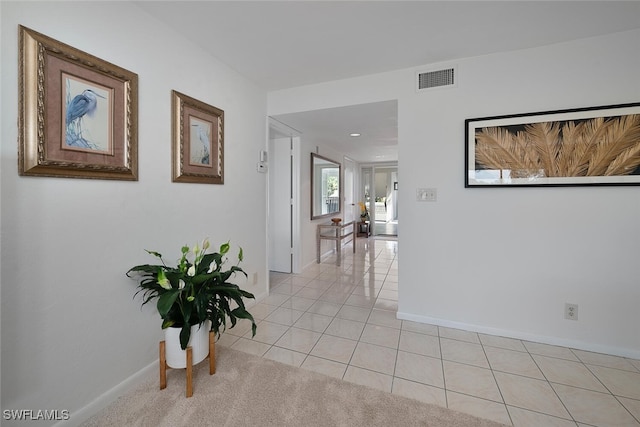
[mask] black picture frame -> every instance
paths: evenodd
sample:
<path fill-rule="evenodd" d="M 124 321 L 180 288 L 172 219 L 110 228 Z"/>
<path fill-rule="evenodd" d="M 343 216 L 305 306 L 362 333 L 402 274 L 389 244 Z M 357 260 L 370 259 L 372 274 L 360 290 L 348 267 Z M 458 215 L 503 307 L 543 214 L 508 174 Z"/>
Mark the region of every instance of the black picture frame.
<path fill-rule="evenodd" d="M 583 186 L 594 185 L 640 185 L 640 103 L 614 105 L 478 118 L 465 120 L 465 187 Z"/>

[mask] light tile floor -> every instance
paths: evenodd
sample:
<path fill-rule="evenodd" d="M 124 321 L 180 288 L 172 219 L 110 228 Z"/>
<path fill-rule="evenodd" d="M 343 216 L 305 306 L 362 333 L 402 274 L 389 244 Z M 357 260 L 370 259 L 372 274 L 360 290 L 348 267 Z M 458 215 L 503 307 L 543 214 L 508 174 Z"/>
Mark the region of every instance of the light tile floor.
<path fill-rule="evenodd" d="M 398 220 L 392 221 L 375 221 L 374 226 L 375 234 L 380 235 L 397 236 L 398 232 Z"/>
<path fill-rule="evenodd" d="M 640 426 L 640 360 L 636 360 L 401 320 L 396 319 L 398 282 L 397 263 L 397 242 L 359 238 L 355 256 L 349 248 L 343 251 L 342 265 L 338 268 L 332 256 L 296 275 L 272 273 L 270 296 L 249 309 L 258 322 L 257 335 L 251 340 L 250 324 L 245 321 L 222 335 L 219 344 L 356 383 L 461 411 L 514 426 Z"/>

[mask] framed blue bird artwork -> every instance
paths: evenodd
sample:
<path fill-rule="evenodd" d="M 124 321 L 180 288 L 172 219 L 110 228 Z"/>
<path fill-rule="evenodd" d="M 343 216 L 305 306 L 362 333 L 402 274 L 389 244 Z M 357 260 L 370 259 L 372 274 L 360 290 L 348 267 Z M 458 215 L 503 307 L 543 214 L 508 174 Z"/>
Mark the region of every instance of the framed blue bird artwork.
<path fill-rule="evenodd" d="M 93 150 L 111 153 L 112 149 L 111 133 L 108 126 L 111 122 L 111 107 L 112 91 L 107 88 L 102 88 L 95 84 L 63 74 L 66 92 L 63 103 L 65 122 L 65 133 L 64 138 L 66 147 L 84 150 Z"/>
<path fill-rule="evenodd" d="M 138 75 L 130 71 L 23 26 L 19 26 L 19 130 L 18 171 L 19 175 L 71 178 L 104 179 L 138 181 Z"/>

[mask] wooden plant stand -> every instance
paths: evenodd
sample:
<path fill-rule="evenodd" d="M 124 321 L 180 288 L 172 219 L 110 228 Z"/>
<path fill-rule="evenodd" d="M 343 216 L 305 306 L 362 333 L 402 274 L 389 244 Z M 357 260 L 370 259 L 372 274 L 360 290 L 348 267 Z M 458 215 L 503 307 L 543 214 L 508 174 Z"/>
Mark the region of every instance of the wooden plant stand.
<path fill-rule="evenodd" d="M 186 397 L 192 397 L 193 393 L 193 362 L 192 349 L 189 345 L 186 350 Z M 167 380 L 166 373 L 167 369 L 172 369 L 166 364 L 165 347 L 165 340 L 160 341 L 159 350 L 160 380 L 160 390 L 165 389 L 167 385 Z M 215 331 L 209 331 L 209 352 L 207 357 L 209 358 L 209 370 L 211 375 L 215 374 L 216 367 L 215 366 Z"/>

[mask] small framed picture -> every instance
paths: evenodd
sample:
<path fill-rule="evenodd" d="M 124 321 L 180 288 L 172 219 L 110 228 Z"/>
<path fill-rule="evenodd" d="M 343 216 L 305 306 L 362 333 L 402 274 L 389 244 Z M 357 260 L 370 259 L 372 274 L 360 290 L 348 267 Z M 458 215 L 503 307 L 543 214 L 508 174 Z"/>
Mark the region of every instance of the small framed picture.
<path fill-rule="evenodd" d="M 172 90 L 172 131 L 173 135 L 172 164 L 172 178 L 174 182 L 224 184 L 223 168 L 224 164 L 223 150 L 224 146 L 224 111 L 183 94 Z"/>

